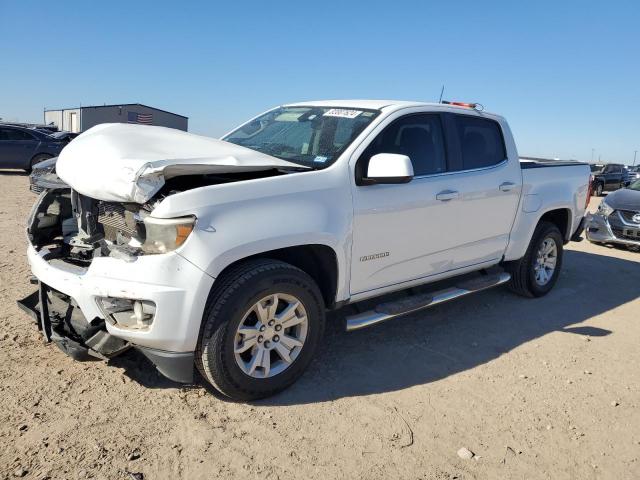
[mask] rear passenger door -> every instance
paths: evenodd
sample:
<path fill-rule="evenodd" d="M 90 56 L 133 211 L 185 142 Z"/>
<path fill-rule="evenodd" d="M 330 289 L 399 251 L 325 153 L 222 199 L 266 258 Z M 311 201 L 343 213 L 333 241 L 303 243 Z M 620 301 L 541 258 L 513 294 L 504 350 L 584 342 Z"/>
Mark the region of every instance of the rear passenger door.
<path fill-rule="evenodd" d="M 457 233 L 460 237 L 452 254 L 457 268 L 468 265 L 501 259 L 507 245 L 519 203 L 522 189 L 522 173 L 516 149 L 506 123 L 501 124 L 495 120 L 474 112 L 469 114 L 448 113 L 444 115 L 449 147 L 448 188 L 459 193 L 457 198 L 445 207 L 457 213 Z"/>

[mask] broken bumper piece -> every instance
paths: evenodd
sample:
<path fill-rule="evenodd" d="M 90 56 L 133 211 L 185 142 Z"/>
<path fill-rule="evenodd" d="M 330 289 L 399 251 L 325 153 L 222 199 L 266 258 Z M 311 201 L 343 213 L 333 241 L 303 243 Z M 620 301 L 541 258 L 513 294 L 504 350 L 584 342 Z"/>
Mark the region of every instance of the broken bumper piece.
<path fill-rule="evenodd" d="M 93 358 L 97 358 L 105 360 L 114 357 L 132 347 L 138 350 L 156 367 L 158 371 L 170 380 L 181 383 L 193 383 L 194 377 L 194 352 L 169 352 L 130 344 L 123 340 L 109 334 L 100 321 L 88 323 L 77 306 L 73 306 L 71 301 L 65 304 L 64 298 L 60 299 L 59 292 L 55 292 L 44 284 L 40 283 L 37 291 L 17 302 L 19 307 L 32 318 L 47 342 L 52 342 L 63 352 L 78 361 L 85 361 Z M 79 320 L 81 316 L 87 326 L 84 330 L 74 328 L 71 319 Z M 66 305 L 60 311 L 61 302 Z M 52 297 L 59 297 L 59 301 Z M 42 302 L 43 297 L 46 301 Z"/>
<path fill-rule="evenodd" d="M 110 358 L 131 347 L 140 351 L 168 378 L 175 381 L 189 383 L 193 381 L 193 356 L 206 301 L 214 279 L 176 253 L 139 257 L 132 263 L 108 257 L 95 258 L 88 267 L 81 267 L 58 259 L 48 260 L 46 249 L 37 252 L 31 245 L 27 255 L 32 271 L 40 286 L 40 290 L 19 302 L 20 307 L 32 317 L 42 332 L 63 351 L 74 358 L 81 360 L 91 357 Z M 45 302 L 39 300 L 44 294 Z"/>
<path fill-rule="evenodd" d="M 40 282 L 38 290 L 25 298 L 17 302 L 19 307 L 32 317 L 46 342 L 52 342 L 65 353 L 76 360 L 87 360 L 92 357 L 103 359 L 108 359 L 121 353 L 130 347 L 127 341 L 109 335 L 104 326 L 104 322 L 97 319 L 89 323 L 78 307 L 74 305 L 69 297 L 52 289 Z"/>
<path fill-rule="evenodd" d="M 589 214 L 587 221 L 585 230 L 587 239 L 592 242 L 601 243 L 624 245 L 632 247 L 640 247 L 640 235 L 636 234 L 632 235 L 630 233 L 640 231 L 640 229 L 629 226 L 622 225 L 615 217 L 611 218 L 598 214 Z"/>

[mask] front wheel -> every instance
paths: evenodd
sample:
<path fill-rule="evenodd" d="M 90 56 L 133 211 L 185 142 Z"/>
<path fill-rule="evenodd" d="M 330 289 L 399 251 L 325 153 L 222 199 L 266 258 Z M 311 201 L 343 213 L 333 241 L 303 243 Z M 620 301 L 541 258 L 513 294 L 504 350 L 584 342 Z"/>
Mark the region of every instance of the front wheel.
<path fill-rule="evenodd" d="M 563 238 L 557 226 L 548 222 L 541 222 L 536 228 L 524 257 L 517 261 L 511 262 L 506 266 L 512 278 L 509 284 L 510 289 L 516 293 L 529 297 L 540 297 L 547 294 L 553 287 L 557 281 L 562 264 L 563 256 Z"/>
<path fill-rule="evenodd" d="M 322 296 L 316 284 L 306 273 L 291 265 L 275 260 L 262 259 L 250 261 L 233 268 L 217 281 L 208 302 L 196 354 L 196 365 L 204 377 L 219 391 L 234 400 L 245 401 L 267 397 L 287 388 L 301 376 L 313 358 L 323 334 L 325 318 Z"/>

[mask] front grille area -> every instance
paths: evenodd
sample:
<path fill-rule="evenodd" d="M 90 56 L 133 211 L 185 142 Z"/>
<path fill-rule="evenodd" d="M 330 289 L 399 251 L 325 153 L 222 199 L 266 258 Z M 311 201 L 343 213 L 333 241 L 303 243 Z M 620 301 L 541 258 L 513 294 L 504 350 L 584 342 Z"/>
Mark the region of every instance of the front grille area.
<path fill-rule="evenodd" d="M 631 219 L 637 212 L 622 210 L 617 210 L 610 214 L 607 219 L 612 232 L 615 237 L 623 240 L 640 241 L 640 237 L 628 233 L 631 231 L 633 232 L 640 231 L 640 224 L 635 223 Z M 624 234 L 626 230 L 627 234 Z"/>
<path fill-rule="evenodd" d="M 37 180 L 42 176 L 49 172 L 43 169 L 34 169 L 29 176 L 29 180 L 30 186 L 29 184 L 30 191 L 34 193 L 39 194 L 44 190 L 44 187 L 38 185 Z"/>
<path fill-rule="evenodd" d="M 626 224 L 622 221 L 621 211 L 617 210 L 613 212 L 607 217 L 607 219 L 609 223 L 612 228 L 622 229 L 625 228 Z"/>
<path fill-rule="evenodd" d="M 118 232 L 128 237 L 133 237 L 136 233 L 136 222 L 134 217 L 134 213 L 127 210 L 120 204 L 100 201 L 98 204 L 98 223 L 102 224 L 105 234 L 105 238 L 112 241 L 116 241 Z"/>
<path fill-rule="evenodd" d="M 640 222 L 634 222 L 633 217 L 639 213 L 638 211 L 620 210 L 618 210 L 619 213 L 623 220 L 631 224 L 636 225 L 640 225 Z"/>
<path fill-rule="evenodd" d="M 44 188 L 36 185 L 33 183 L 31 183 L 29 188 L 31 192 L 38 194 L 42 193 L 43 190 L 44 192 Z"/>
<path fill-rule="evenodd" d="M 631 235 L 625 234 L 623 229 L 619 228 L 612 227 L 611 229 L 614 236 L 620 239 L 629 240 L 633 241 L 640 242 L 640 237 L 638 236 Z"/>

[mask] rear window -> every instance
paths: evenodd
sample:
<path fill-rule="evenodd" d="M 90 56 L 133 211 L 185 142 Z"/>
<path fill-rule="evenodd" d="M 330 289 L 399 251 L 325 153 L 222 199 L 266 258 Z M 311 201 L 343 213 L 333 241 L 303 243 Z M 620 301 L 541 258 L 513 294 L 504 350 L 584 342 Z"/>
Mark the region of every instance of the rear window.
<path fill-rule="evenodd" d="M 493 166 L 503 161 L 507 158 L 502 132 L 498 123 L 492 120 L 465 115 L 455 115 L 456 132 L 460 143 L 462 155 L 462 169 L 467 170 Z"/>

